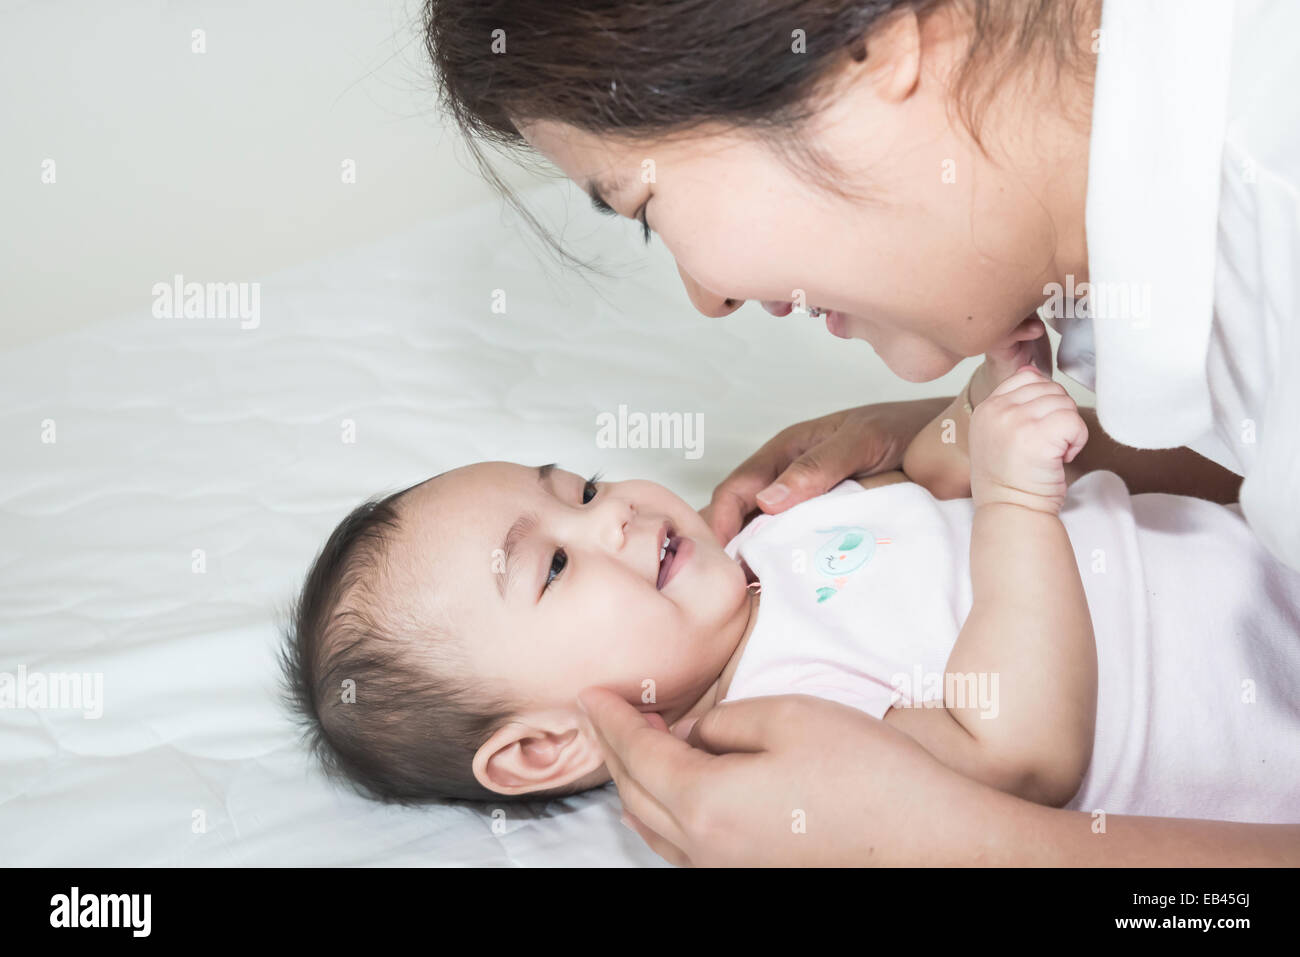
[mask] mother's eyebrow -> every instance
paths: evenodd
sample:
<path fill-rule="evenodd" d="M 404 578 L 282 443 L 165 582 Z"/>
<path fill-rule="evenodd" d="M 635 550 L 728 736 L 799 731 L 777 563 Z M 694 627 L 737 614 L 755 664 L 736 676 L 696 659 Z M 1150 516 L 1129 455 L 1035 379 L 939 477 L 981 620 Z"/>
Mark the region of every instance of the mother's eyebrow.
<path fill-rule="evenodd" d="M 515 548 L 537 525 L 538 519 L 536 513 L 526 513 L 517 519 L 508 531 L 503 541 L 501 548 L 503 555 L 503 572 L 496 575 L 498 590 L 503 600 L 507 594 L 516 564 L 512 560 L 512 554 Z M 536 468 L 538 484 L 549 485 L 557 463 L 551 463 Z"/>

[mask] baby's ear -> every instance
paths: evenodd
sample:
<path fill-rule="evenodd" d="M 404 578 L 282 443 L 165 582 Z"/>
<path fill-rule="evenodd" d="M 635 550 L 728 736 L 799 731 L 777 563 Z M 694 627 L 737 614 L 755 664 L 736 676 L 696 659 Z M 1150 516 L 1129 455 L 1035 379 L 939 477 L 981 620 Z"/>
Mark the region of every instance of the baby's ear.
<path fill-rule="evenodd" d="M 491 736 L 476 752 L 473 762 L 474 776 L 486 789 L 505 795 L 516 795 L 567 787 L 603 767 L 603 756 L 598 743 L 581 731 L 576 713 L 551 711 L 510 721 Z"/>

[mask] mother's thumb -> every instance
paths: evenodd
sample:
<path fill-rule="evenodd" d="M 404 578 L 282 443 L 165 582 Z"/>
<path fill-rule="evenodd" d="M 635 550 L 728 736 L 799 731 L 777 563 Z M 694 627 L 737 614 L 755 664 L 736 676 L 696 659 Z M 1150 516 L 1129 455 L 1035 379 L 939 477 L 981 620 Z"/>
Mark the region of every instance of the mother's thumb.
<path fill-rule="evenodd" d="M 761 509 L 769 513 L 777 513 L 824 493 L 843 476 L 832 476 L 824 463 L 825 455 L 821 445 L 795 459 L 769 486 L 757 493 L 756 499 Z"/>
<path fill-rule="evenodd" d="M 737 752 L 759 752 L 767 750 L 783 730 L 789 730 L 788 696 L 759 696 L 720 704 L 698 718 L 680 722 L 673 730 L 674 735 L 684 740 L 693 747 L 714 754 Z"/>

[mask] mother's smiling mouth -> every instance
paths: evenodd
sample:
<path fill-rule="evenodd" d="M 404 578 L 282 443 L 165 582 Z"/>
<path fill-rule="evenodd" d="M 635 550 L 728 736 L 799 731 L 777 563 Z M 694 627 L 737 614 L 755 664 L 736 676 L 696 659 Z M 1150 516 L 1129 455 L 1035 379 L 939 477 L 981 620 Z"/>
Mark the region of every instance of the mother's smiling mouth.
<path fill-rule="evenodd" d="M 794 311 L 793 301 L 762 300 L 761 305 L 764 310 L 777 317 L 785 317 Z M 817 306 L 808 306 L 806 311 L 810 317 L 816 318 L 828 314 L 833 311 Z"/>
<path fill-rule="evenodd" d="M 827 331 L 839 338 L 852 338 L 847 326 L 847 314 L 834 310 L 829 310 L 814 306 L 809 306 L 807 312 L 811 318 L 824 317 Z M 793 303 L 789 301 L 771 301 L 765 300 L 760 302 L 764 309 L 774 316 L 781 317 L 788 315 L 793 311 Z"/>

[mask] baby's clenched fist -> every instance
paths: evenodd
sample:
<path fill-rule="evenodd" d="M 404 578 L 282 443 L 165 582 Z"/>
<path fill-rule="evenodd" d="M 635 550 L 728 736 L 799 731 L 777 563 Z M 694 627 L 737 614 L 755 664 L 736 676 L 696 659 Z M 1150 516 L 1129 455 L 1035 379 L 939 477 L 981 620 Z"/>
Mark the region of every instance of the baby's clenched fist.
<path fill-rule="evenodd" d="M 1088 431 L 1075 402 L 1062 386 L 1028 365 L 998 385 L 974 410 L 970 430 L 971 492 L 976 505 L 1006 502 L 1057 515 L 1064 503 L 1067 486 L 1064 465 L 1073 461 L 1088 440 Z"/>

